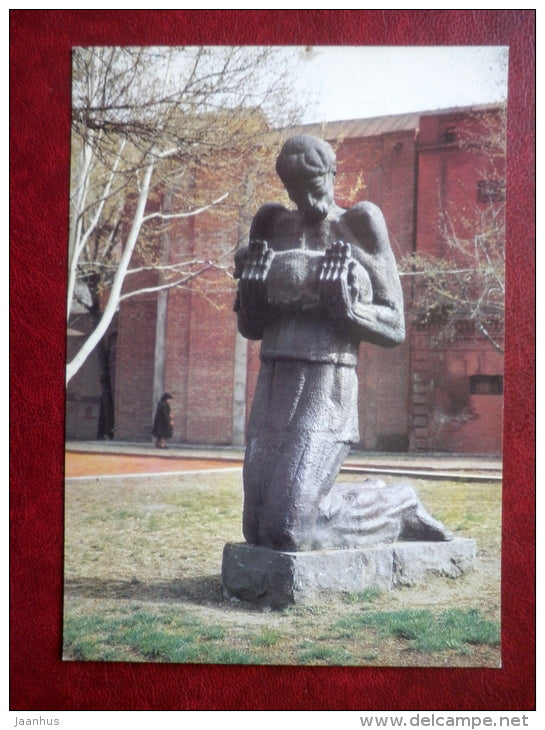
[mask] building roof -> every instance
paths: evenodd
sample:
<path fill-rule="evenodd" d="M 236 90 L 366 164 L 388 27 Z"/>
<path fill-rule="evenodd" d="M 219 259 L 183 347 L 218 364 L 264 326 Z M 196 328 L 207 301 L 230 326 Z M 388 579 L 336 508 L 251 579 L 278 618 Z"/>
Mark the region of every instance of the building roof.
<path fill-rule="evenodd" d="M 378 136 L 385 133 L 410 131 L 418 129 L 420 113 L 409 113 L 405 114 L 385 116 L 363 119 L 345 120 L 327 123 L 303 125 L 294 129 L 294 133 L 306 133 L 328 138 L 347 137 L 352 138 Z"/>
<path fill-rule="evenodd" d="M 388 133 L 418 131 L 420 118 L 424 116 L 435 115 L 450 115 L 454 113 L 473 113 L 501 108 L 501 104 L 489 104 L 487 105 L 476 105 L 465 107 L 455 107 L 435 110 L 414 112 L 361 119 L 344 120 L 296 126 L 290 129 L 290 134 L 306 133 L 328 139 L 370 137 Z"/>

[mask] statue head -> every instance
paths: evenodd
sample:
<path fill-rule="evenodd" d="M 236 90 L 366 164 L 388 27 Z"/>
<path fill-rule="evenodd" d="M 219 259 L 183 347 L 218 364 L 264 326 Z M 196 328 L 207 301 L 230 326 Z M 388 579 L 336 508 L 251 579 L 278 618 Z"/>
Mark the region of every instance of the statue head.
<path fill-rule="evenodd" d="M 336 171 L 335 162 L 335 155 L 331 146 L 325 141 L 308 134 L 294 136 L 288 139 L 283 146 L 276 162 L 276 170 L 290 197 L 304 217 L 310 220 L 320 220 L 326 217 L 333 202 L 333 184 Z"/>

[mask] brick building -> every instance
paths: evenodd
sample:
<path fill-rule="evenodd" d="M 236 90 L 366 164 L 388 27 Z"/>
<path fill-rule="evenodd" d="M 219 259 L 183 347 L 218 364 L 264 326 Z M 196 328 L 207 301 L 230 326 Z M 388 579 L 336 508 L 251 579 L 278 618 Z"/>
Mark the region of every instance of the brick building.
<path fill-rule="evenodd" d="M 238 335 L 232 307 L 236 285 L 230 276 L 233 248 L 246 242 L 249 223 L 256 208 L 225 202 L 195 217 L 179 220 L 160 239 L 162 262 L 193 259 L 203 272 L 183 288 L 145 294 L 122 302 L 117 320 L 115 380 L 115 436 L 116 440 L 149 441 L 154 406 L 164 389 L 174 394 L 175 429 L 173 442 L 224 445 L 244 443 L 244 430 L 259 367 L 259 343 L 248 342 Z M 442 257 L 447 255 L 440 225 L 445 216 L 459 228 L 470 229 L 482 209 L 501 196 L 489 192 L 502 181 L 504 159 L 494 159 L 494 173 L 484 171 L 491 155 L 487 145 L 466 142 L 486 135 L 487 120 L 502 113 L 496 107 L 409 114 L 307 127 L 303 129 L 331 141 L 337 152 L 336 202 L 345 208 L 364 198 L 376 203 L 384 212 L 394 253 L 398 261 L 416 251 Z M 433 327 L 412 321 L 411 304 L 418 291 L 413 276 L 402 277 L 407 313 L 407 337 L 405 343 L 392 350 L 361 344 L 359 367 L 360 448 L 375 451 L 423 450 L 468 453 L 501 453 L 503 359 L 499 350 L 466 323 L 454 340 L 439 345 Z M 176 209 L 176 196 L 205 188 L 210 199 L 223 192 L 215 180 L 201 172 L 169 192 L 168 205 Z M 288 203 L 285 192 L 271 169 L 270 179 L 259 178 L 261 201 Z M 130 286 L 160 283 L 160 273 L 148 272 Z M 220 258 L 228 267 L 203 264 Z M 284 137 L 274 144 L 279 150 Z"/>

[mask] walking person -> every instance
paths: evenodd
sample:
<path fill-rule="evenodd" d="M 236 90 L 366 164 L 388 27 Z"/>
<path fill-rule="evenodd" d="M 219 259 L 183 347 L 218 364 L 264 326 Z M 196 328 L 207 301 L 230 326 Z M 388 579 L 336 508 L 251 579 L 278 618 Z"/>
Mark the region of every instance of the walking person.
<path fill-rule="evenodd" d="M 166 440 L 172 437 L 173 433 L 173 420 L 169 403 L 172 398 L 171 393 L 164 393 L 158 403 L 154 419 L 152 430 L 152 434 L 156 439 L 156 448 L 167 449 Z"/>

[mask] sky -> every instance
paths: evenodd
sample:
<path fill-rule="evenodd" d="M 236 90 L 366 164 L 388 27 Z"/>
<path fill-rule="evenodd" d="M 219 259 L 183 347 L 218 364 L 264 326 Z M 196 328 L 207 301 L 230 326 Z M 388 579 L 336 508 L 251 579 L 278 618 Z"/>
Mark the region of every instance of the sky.
<path fill-rule="evenodd" d="M 416 111 L 430 111 L 435 109 L 491 103 L 505 100 L 507 96 L 507 47 L 490 46 L 396 47 L 332 47 L 314 46 L 285 49 L 293 62 L 293 86 L 302 92 L 307 89 L 316 99 L 314 106 L 308 108 L 302 121 L 306 123 L 362 118 Z"/>

